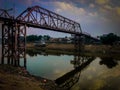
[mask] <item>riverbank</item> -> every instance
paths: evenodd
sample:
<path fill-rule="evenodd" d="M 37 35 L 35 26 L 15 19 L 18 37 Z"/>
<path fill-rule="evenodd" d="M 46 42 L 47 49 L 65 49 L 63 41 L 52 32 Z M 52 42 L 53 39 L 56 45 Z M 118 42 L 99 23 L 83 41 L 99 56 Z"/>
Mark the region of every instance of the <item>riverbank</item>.
<path fill-rule="evenodd" d="M 0 65 L 0 90 L 62 90 L 64 89 L 59 89 L 55 83 L 53 83 L 55 82 L 41 77 L 38 77 L 31 75 L 27 72 L 25 68 L 21 67 L 16 67 L 8 65 Z M 120 60 L 120 56 L 118 51 L 120 51 L 120 47 L 118 46 L 114 47 L 108 46 L 93 45 L 89 45 L 85 46 L 86 50 L 89 50 L 85 52 L 87 53 L 81 53 L 86 55 L 89 56 L 93 57 L 92 56 L 98 57 L 105 58 L 109 60 L 110 58 L 108 57 L 114 57 L 115 60 Z M 27 47 L 28 52 L 32 54 L 36 53 L 37 54 L 42 54 L 40 53 L 44 54 L 48 53 L 49 54 L 55 54 L 60 55 L 61 53 L 63 54 L 74 55 L 74 52 L 70 52 L 69 50 L 60 50 L 60 46 L 62 49 L 63 45 L 60 45 L 59 48 L 59 50 L 57 49 L 52 50 L 52 46 L 51 49 L 47 49 L 39 47 L 29 47 L 29 48 Z M 45 50 L 45 53 L 41 52 L 41 49 Z M 70 44 L 68 45 L 64 45 L 64 48 L 69 46 Z M 106 51 L 110 51 L 110 52 L 106 52 Z M 57 45 L 53 45 L 56 46 L 57 48 Z M 111 51 L 113 53 L 110 53 Z M 88 53 L 91 52 L 93 53 Z M 100 53 L 95 53 L 98 52 Z M 103 52 L 100 52 L 101 51 Z M 109 58 L 106 58 L 107 57 Z"/>
<path fill-rule="evenodd" d="M 50 80 L 39 77 L 34 76 L 29 74 L 26 70 L 25 68 L 21 67 L 16 67 L 9 65 L 0 65 L 0 90 L 55 90 L 54 88 L 57 88 L 55 89 L 58 90 L 60 89 L 56 89 L 58 88 L 56 87 L 54 82 Z"/>
<path fill-rule="evenodd" d="M 26 47 L 29 48 L 31 48 L 42 49 L 42 50 L 47 49 L 52 50 L 50 49 L 55 50 L 59 50 L 64 51 L 62 50 L 73 51 L 74 49 L 74 45 L 72 44 L 63 44 L 51 43 L 46 45 L 45 47 L 36 46 L 35 47 L 33 43 L 27 43 Z"/>
<path fill-rule="evenodd" d="M 47 47 L 38 47 L 30 46 L 32 47 L 27 47 L 27 54 L 31 56 L 44 55 L 59 55 L 57 56 L 64 55 L 77 55 L 94 57 L 109 58 L 114 58 L 118 60 L 120 60 L 120 46 L 114 46 L 98 45 L 85 45 L 83 49 L 80 53 L 74 52 L 74 49 L 72 44 L 51 44 L 49 45 L 45 46 Z"/>
<path fill-rule="evenodd" d="M 28 74 L 28 73 L 24 68 L 9 66 L 11 65 L 0 65 L 0 90 L 43 90 L 40 86 L 40 82 L 36 80 Z"/>
<path fill-rule="evenodd" d="M 85 45 L 82 47 L 82 51 L 85 52 L 89 53 L 87 52 L 92 53 L 101 53 L 106 54 L 107 53 L 108 54 L 113 53 L 114 54 L 118 54 L 119 53 L 120 55 L 120 45 L 116 46 L 104 45 Z M 65 51 L 69 51 L 67 52 L 72 51 L 74 51 L 74 45 L 72 44 L 57 44 L 53 43 L 51 44 L 47 44 L 46 47 L 38 47 L 34 46 L 34 44 L 33 43 L 29 43 L 28 45 L 27 43 L 27 47 L 28 49 L 31 48 L 42 50 L 52 50 Z"/>

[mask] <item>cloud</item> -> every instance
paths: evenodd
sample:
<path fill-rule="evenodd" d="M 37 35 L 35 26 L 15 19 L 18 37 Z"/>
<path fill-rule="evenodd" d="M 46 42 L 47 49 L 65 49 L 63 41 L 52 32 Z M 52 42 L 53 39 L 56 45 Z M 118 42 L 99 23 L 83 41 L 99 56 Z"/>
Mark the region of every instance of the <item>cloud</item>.
<path fill-rule="evenodd" d="M 89 6 L 90 8 L 94 8 L 96 6 L 92 3 L 90 3 Z"/>
<path fill-rule="evenodd" d="M 105 5 L 104 8 L 108 10 L 112 10 L 113 8 L 109 5 Z"/>
<path fill-rule="evenodd" d="M 65 12 L 77 14 L 82 15 L 86 14 L 86 13 L 85 9 L 76 7 L 72 4 L 71 4 L 64 2 L 55 2 L 55 4 L 57 7 L 56 11 L 59 13 L 61 12 Z"/>
<path fill-rule="evenodd" d="M 112 24 L 120 22 L 120 17 L 119 19 L 120 13 L 120 7 L 115 6 L 117 7 L 113 7 L 110 5 L 103 5 L 101 8 L 100 6 L 98 12 L 102 18 L 107 18 L 105 19 L 110 21 L 110 23 L 114 23 Z"/>
<path fill-rule="evenodd" d="M 120 7 L 117 7 L 116 10 L 117 13 L 120 17 Z"/>
<path fill-rule="evenodd" d="M 93 17 L 99 16 L 98 15 L 98 13 L 96 12 L 90 12 L 89 15 Z"/>
<path fill-rule="evenodd" d="M 82 17 L 87 17 L 87 13 L 88 14 L 86 10 L 83 8 L 75 6 L 75 4 L 63 2 L 55 2 L 55 7 L 56 5 L 55 12 L 57 13 L 68 18 L 78 22 L 79 23 L 84 21 L 84 18 Z"/>
<path fill-rule="evenodd" d="M 90 11 L 83 7 L 79 7 L 74 4 L 63 2 L 56 2 L 55 5 L 56 5 L 55 12 L 60 14 L 61 15 L 62 15 L 71 19 L 75 21 L 76 21 L 81 24 L 81 27 L 83 32 L 87 32 L 93 35 L 95 35 L 94 33 L 98 32 L 99 29 L 100 31 L 102 27 L 103 29 L 106 25 L 105 21 L 106 23 L 106 21 L 102 19 L 102 18 L 98 13 L 97 11 Z M 97 31 L 96 29 L 97 27 Z"/>
<path fill-rule="evenodd" d="M 43 2 L 44 1 L 38 0 L 19 0 L 19 4 L 20 3 L 27 6 L 33 6 L 33 4 L 39 4 Z"/>
<path fill-rule="evenodd" d="M 108 4 L 109 2 L 109 0 L 96 0 L 95 2 L 100 5 Z"/>
<path fill-rule="evenodd" d="M 75 4 L 63 2 L 55 2 L 56 7 L 55 12 L 60 14 L 64 16 L 74 20 L 78 22 L 79 24 L 81 22 L 85 24 L 86 23 L 93 23 L 97 20 L 96 19 L 94 19 L 98 17 L 98 13 L 96 12 L 91 11 L 91 12 L 87 10 L 86 9 L 81 7 L 77 7 Z M 94 4 L 89 5 L 92 7 L 94 7 Z"/>

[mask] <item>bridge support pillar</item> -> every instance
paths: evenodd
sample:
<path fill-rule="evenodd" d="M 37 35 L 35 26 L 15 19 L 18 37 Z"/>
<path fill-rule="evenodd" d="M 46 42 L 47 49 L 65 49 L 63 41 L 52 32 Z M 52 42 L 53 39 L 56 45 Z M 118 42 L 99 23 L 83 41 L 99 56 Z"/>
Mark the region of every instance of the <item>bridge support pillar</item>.
<path fill-rule="evenodd" d="M 4 22 L 4 24 L 2 26 L 2 59 L 1 63 L 4 64 L 4 62 L 6 59 L 8 64 L 12 64 L 16 66 L 20 65 L 19 64 L 19 60 L 21 57 L 25 59 L 26 59 L 26 55 L 25 53 L 26 49 L 25 44 L 26 46 L 25 42 L 26 44 L 26 26 L 24 25 L 18 24 L 14 22 Z"/>
<path fill-rule="evenodd" d="M 74 45 L 75 53 L 80 53 L 82 50 L 82 40 L 81 36 L 77 35 L 74 35 Z"/>

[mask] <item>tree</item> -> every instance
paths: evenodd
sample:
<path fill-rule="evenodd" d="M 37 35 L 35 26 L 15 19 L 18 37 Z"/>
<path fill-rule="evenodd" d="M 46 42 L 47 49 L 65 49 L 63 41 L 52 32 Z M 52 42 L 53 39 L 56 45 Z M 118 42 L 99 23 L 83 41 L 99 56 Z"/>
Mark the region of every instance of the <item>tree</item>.
<path fill-rule="evenodd" d="M 26 37 L 28 43 L 29 42 L 39 41 L 43 40 L 47 41 L 51 38 L 50 37 L 49 35 L 43 35 L 45 36 L 39 35 L 40 36 L 34 35 L 30 35 Z"/>
<path fill-rule="evenodd" d="M 38 36 L 39 40 L 42 40 L 43 36 L 41 35 Z"/>
<path fill-rule="evenodd" d="M 120 41 L 119 40 L 120 37 L 119 37 L 116 35 L 112 33 L 108 33 L 110 34 L 100 36 L 100 39 L 102 43 L 108 45 L 113 45 L 116 41 Z"/>
<path fill-rule="evenodd" d="M 50 38 L 50 36 L 49 35 L 45 35 L 43 36 L 44 40 L 48 41 Z"/>
<path fill-rule="evenodd" d="M 39 39 L 37 35 L 30 35 L 26 37 L 26 38 L 28 42 L 33 42 L 39 40 Z"/>

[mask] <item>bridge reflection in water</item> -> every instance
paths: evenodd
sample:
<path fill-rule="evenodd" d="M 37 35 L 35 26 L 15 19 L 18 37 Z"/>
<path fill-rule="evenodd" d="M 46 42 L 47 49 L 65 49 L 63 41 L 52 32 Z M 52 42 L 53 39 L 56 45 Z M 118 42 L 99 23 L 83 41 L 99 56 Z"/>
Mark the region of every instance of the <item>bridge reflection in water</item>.
<path fill-rule="evenodd" d="M 81 71 L 87 67 L 95 58 L 93 57 L 89 57 L 77 55 L 75 55 L 74 58 L 74 60 L 70 60 L 72 61 L 69 63 L 73 64 L 74 68 L 75 69 L 71 71 L 56 79 L 55 82 L 59 87 L 65 90 L 69 90 L 72 86 L 78 82 L 80 77 Z"/>
<path fill-rule="evenodd" d="M 3 63 L 1 59 L 0 61 L 0 64 L 6 64 L 18 67 L 22 65 L 20 65 L 21 61 L 20 57 L 18 60 L 14 60 L 10 59 L 12 60 L 5 59 Z M 27 59 L 25 58 L 26 59 L 22 59 L 23 61 L 23 67 L 26 68 L 27 66 L 26 62 L 27 64 Z"/>
<path fill-rule="evenodd" d="M 69 72 L 68 72 L 62 76 L 58 78 L 55 80 L 54 80 L 57 85 L 57 87 L 62 88 L 62 90 L 68 90 L 76 83 L 77 83 L 80 77 L 80 75 L 81 71 L 87 67 L 94 59 L 94 57 L 81 56 L 80 54 L 74 54 L 74 56 L 73 60 L 70 61 L 71 64 L 73 64 L 74 70 L 73 70 Z M 19 61 L 23 59 L 19 59 L 17 60 L 10 60 L 6 59 L 4 63 L 2 61 L 2 64 L 9 64 L 15 66 L 21 66 L 20 63 L 21 61 Z M 42 51 L 40 52 L 41 51 L 38 52 L 30 51 L 26 53 L 31 56 L 36 56 L 38 54 L 47 56 L 48 54 Z M 24 59 L 22 60 L 25 60 L 21 62 L 23 62 L 23 67 L 27 68 L 27 59 Z"/>
<path fill-rule="evenodd" d="M 90 56 L 81 55 L 81 53 L 77 54 L 74 54 L 74 58 L 71 60 L 70 59 L 70 64 L 72 64 L 74 68 L 74 69 L 68 72 L 62 76 L 61 76 L 53 81 L 56 83 L 57 87 L 55 87 L 55 89 L 56 90 L 70 90 L 70 88 L 71 88 L 80 80 L 81 72 L 86 69 L 87 69 L 87 68 L 92 61 L 96 59 L 94 58 L 96 57 Z M 104 65 L 103 64 L 107 66 L 107 67 L 111 69 L 112 68 L 116 66 L 117 64 L 118 66 L 118 61 L 113 58 L 107 57 L 101 57 L 100 61 L 99 62 L 100 65 Z M 39 54 L 39 55 L 43 55 L 46 56 L 50 54 L 49 52 L 49 54 L 44 51 L 40 51 L 36 52 L 32 51 L 30 53 L 30 51 L 26 53 L 30 56 L 35 56 Z M 20 62 L 21 59 L 18 60 L 20 61 L 15 62 L 6 60 L 4 63 L 5 64 L 11 64 L 17 66 L 21 66 L 20 64 L 21 60 Z M 27 60 L 23 59 L 25 61 L 21 61 L 23 62 L 23 66 L 26 68 L 27 68 Z M 44 87 L 50 87 L 49 84 L 45 84 L 47 85 L 44 85 Z M 56 89 L 57 88 L 59 87 L 61 89 Z M 53 90 L 54 90 L 52 86 L 51 88 Z M 59 55 L 61 54 L 56 54 Z M 109 59 L 109 63 L 108 61 Z"/>
<path fill-rule="evenodd" d="M 82 71 L 86 70 L 90 64 L 91 63 L 95 63 L 92 61 L 96 60 L 95 62 L 97 61 L 95 55 L 91 56 L 93 55 L 85 56 L 87 55 L 83 55 L 83 53 L 75 54 L 75 52 L 73 56 L 75 57 L 71 60 L 70 59 L 70 64 L 73 65 L 74 69 L 64 74 L 63 76 L 57 77 L 57 79 L 54 79 L 55 84 L 56 82 L 57 87 L 61 88 L 59 89 L 53 89 L 53 87 L 50 88 L 53 90 L 70 90 L 70 88 L 73 88 L 75 84 L 76 85 L 81 79 L 80 78 Z M 103 64 L 109 69 L 110 69 L 118 65 L 118 59 L 114 57 L 114 58 L 107 56 L 101 56 L 99 61 L 98 63 L 99 65 L 103 65 Z M 28 54 L 33 57 L 35 56 L 42 55 L 46 56 L 51 55 L 57 55 L 53 53 L 51 53 L 47 54 L 47 53 L 40 51 L 42 52 L 38 51 L 40 52 L 33 52 L 36 50 L 32 50 L 31 53 L 29 50 Z M 45 87 L 50 87 L 50 84 L 49 83 L 44 86 Z M 59 56 L 62 55 L 57 53 L 58 57 Z"/>

